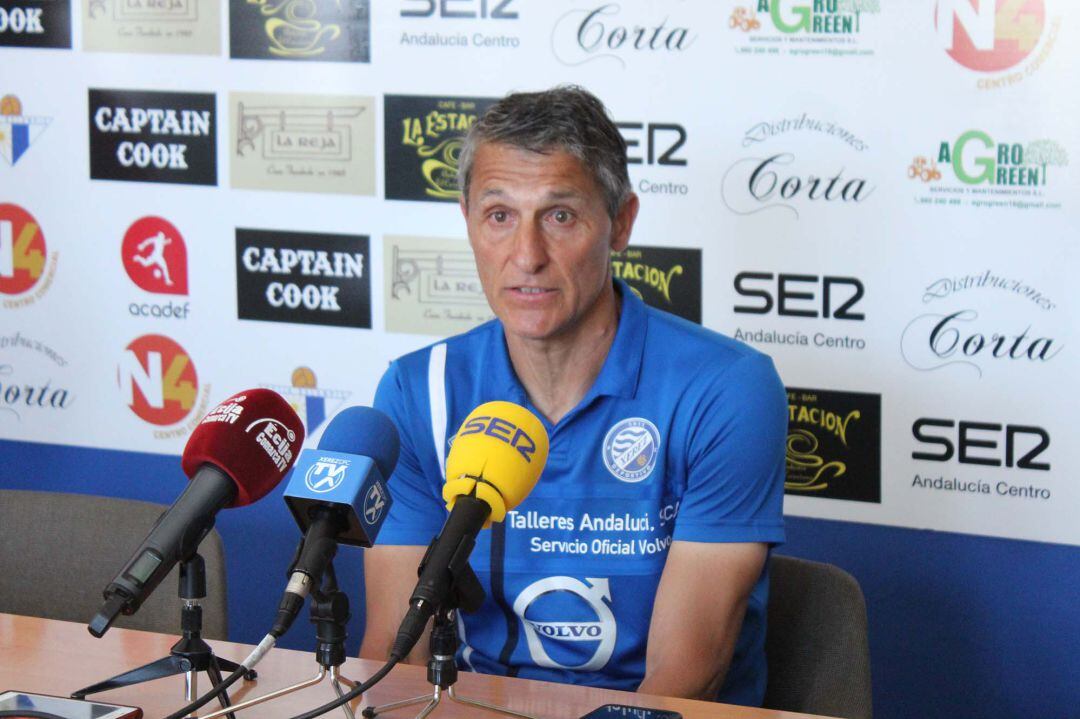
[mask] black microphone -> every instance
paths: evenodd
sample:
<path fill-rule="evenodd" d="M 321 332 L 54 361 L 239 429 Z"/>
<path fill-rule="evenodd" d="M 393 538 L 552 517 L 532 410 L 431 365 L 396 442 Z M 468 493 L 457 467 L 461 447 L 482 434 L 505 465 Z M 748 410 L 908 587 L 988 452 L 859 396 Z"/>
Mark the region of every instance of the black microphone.
<path fill-rule="evenodd" d="M 509 402 L 495 401 L 480 405 L 469 414 L 456 435 L 446 462 L 447 481 L 442 491 L 450 512 L 439 534 L 430 544 L 418 570 L 418 581 L 410 598 L 410 606 L 400 626 L 390 655 L 392 660 L 402 660 L 417 642 L 430 618 L 457 590 L 458 599 L 474 602 L 471 607 L 462 602 L 462 609 L 472 612 L 483 598 L 483 591 L 467 563 L 478 533 L 493 521 L 503 521 L 507 511 L 517 506 L 534 487 L 545 465 L 548 453 L 548 436 L 539 419 L 525 408 Z"/>
<path fill-rule="evenodd" d="M 258 500 L 278 484 L 294 461 L 293 448 L 302 444 L 304 436 L 303 424 L 297 414 L 281 396 L 267 389 L 253 389 L 234 395 L 214 408 L 194 430 L 184 450 L 182 467 L 191 480 L 175 503 L 162 514 L 127 564 L 104 591 L 105 603 L 87 627 L 92 635 L 102 637 L 120 613 L 132 615 L 177 563 L 192 559 L 201 542 L 213 527 L 217 512 L 227 506 L 242 506 Z"/>
<path fill-rule="evenodd" d="M 350 407 L 336 415 L 324 430 L 317 449 L 302 451 L 285 493 L 285 501 L 304 534 L 271 634 L 282 637 L 294 620 L 309 593 L 317 587 L 335 555 L 339 544 L 371 548 L 393 502 L 385 484 L 397 462 L 400 446 L 399 434 L 392 421 L 381 411 L 366 407 Z"/>

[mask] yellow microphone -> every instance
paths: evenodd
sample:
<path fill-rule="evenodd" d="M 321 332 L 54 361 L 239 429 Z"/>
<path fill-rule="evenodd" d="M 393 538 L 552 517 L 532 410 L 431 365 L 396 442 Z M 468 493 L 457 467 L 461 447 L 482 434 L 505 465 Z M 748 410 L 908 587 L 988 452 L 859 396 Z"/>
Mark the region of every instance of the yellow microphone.
<path fill-rule="evenodd" d="M 549 447 L 547 433 L 539 419 L 520 405 L 503 401 L 492 401 L 479 406 L 470 413 L 455 436 L 446 463 L 446 483 L 442 489 L 448 510 L 453 510 L 458 497 L 473 496 L 491 506 L 490 514 L 483 526 L 487 528 L 494 522 L 502 522 L 507 512 L 517 506 L 532 491 L 547 461 Z"/>
<path fill-rule="evenodd" d="M 391 653 L 391 659 L 402 660 L 421 636 L 428 621 L 439 608 L 459 607 L 466 611 L 475 611 L 483 600 L 483 590 L 467 562 L 480 530 L 504 519 L 507 512 L 523 501 L 538 481 L 548 456 L 548 436 L 540 420 L 525 408 L 510 402 L 496 401 L 480 405 L 468 415 L 455 436 L 446 463 L 446 482 L 442 492 L 449 514 L 441 530 L 429 546 L 418 570 L 419 579 L 410 599 L 410 606 L 399 628 Z"/>

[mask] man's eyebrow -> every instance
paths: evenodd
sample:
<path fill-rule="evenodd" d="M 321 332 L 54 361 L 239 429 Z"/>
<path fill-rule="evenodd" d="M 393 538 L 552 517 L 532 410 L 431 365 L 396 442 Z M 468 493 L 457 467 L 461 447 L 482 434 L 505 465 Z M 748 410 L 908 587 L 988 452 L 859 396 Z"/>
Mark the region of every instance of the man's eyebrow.
<path fill-rule="evenodd" d="M 573 189 L 562 189 L 558 190 L 552 190 L 547 193 L 546 198 L 550 200 L 557 200 L 576 199 L 581 197 L 582 193 Z"/>
<path fill-rule="evenodd" d="M 480 200 L 486 199 L 488 197 L 501 197 L 505 196 L 505 192 L 501 189 L 497 188 L 488 188 L 490 189 L 483 190 L 480 195 L 477 199 Z"/>

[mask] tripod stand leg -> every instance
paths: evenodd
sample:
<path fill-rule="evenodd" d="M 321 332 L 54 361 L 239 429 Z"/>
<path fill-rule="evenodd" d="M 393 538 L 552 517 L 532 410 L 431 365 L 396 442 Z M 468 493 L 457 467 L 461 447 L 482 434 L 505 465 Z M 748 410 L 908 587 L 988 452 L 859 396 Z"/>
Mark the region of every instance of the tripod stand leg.
<path fill-rule="evenodd" d="M 190 668 L 185 673 L 185 701 L 190 702 L 194 700 L 198 694 L 198 673 L 194 668 Z"/>
<path fill-rule="evenodd" d="M 431 701 L 433 700 L 433 695 L 423 695 L 413 698 L 399 701 L 375 707 L 368 707 L 363 710 L 362 716 L 368 719 L 372 719 L 381 714 L 401 708 Z"/>
<path fill-rule="evenodd" d="M 339 698 L 343 697 L 345 693 L 341 688 L 340 682 L 341 678 L 336 673 L 336 667 L 331 668 L 331 684 L 335 692 Z M 352 708 L 346 703 L 340 706 L 348 719 L 356 719 L 355 714 Z"/>
<path fill-rule="evenodd" d="M 500 714 L 506 716 L 516 717 L 520 719 L 538 719 L 531 715 L 519 712 L 506 708 L 471 699 L 459 697 L 456 693 L 453 685 L 448 690 L 450 699 L 455 702 L 464 705 L 471 706 Z"/>
<path fill-rule="evenodd" d="M 430 701 L 421 712 L 417 715 L 416 719 L 426 719 L 435 709 L 439 704 L 441 700 L 441 688 L 437 685 L 436 685 Z"/>
<path fill-rule="evenodd" d="M 72 694 L 72 698 L 81 699 L 88 695 L 114 689 L 188 672 L 191 666 L 189 661 L 171 655 L 82 689 Z"/>
<path fill-rule="evenodd" d="M 214 686 L 221 684 L 223 680 L 222 674 L 220 668 L 220 662 L 215 655 L 210 655 L 209 665 L 206 670 Z M 230 708 L 232 704 L 227 691 L 223 691 L 218 697 L 220 705 L 224 708 Z M 224 715 L 229 719 L 236 719 L 235 714 L 231 712 Z"/>

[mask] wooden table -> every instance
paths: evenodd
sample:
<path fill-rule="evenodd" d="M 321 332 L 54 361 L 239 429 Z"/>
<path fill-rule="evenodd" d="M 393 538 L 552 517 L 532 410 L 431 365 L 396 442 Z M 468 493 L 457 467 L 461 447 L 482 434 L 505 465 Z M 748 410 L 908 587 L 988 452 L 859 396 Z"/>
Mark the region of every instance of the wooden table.
<path fill-rule="evenodd" d="M 101 639 L 94 639 L 82 624 L 4 614 L 0 614 L 0 691 L 15 690 L 65 696 L 78 689 L 167 655 L 177 636 L 113 628 Z M 572 719 L 608 702 L 679 711 L 687 719 L 806 719 L 807 715 L 637 694 L 462 672 L 457 687 L 458 694 L 551 719 Z M 275 649 L 256 667 L 260 677 L 254 682 L 239 682 L 232 697 L 237 702 L 314 677 L 318 669 L 313 653 Z M 160 719 L 183 705 L 183 677 L 174 677 L 95 695 L 100 701 L 143 707 L 146 719 Z M 400 665 L 353 707 L 358 711 L 365 706 L 391 702 L 431 692 L 424 667 Z M 252 719 L 285 719 L 316 707 L 336 696 L 327 680 L 317 685 L 249 709 L 237 716 Z M 380 667 L 377 662 L 351 658 L 340 668 L 343 677 L 364 680 Z M 488 716 L 485 712 L 450 703 L 445 697 L 430 719 Z M 253 647 L 227 642 L 211 642 L 218 656 L 239 661 L 247 656 Z M 388 719 L 409 719 L 418 713 L 419 706 L 388 713 Z M 211 687 L 204 673 L 199 676 L 201 692 Z M 332 719 L 345 719 L 341 709 L 323 715 Z M 216 701 L 202 710 L 202 715 L 218 707 Z"/>

